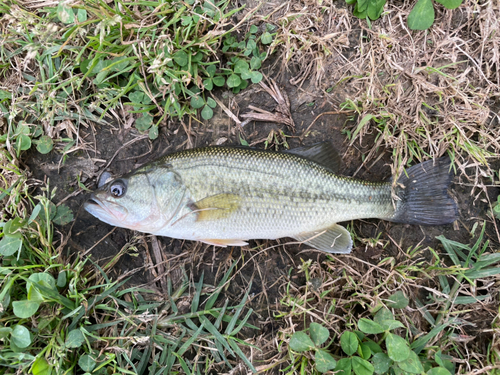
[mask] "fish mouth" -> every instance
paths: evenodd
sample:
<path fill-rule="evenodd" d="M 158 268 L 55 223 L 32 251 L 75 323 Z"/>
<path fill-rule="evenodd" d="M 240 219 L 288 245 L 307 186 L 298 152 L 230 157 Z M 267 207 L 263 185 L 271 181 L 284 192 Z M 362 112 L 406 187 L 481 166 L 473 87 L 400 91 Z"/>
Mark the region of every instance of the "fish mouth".
<path fill-rule="evenodd" d="M 89 209 L 91 210 L 98 209 L 98 207 L 102 208 L 103 210 L 108 211 L 101 201 L 100 200 L 96 198 L 94 194 L 92 194 L 90 198 L 85 202 L 84 203 L 84 209 L 91 213 L 92 213 Z"/>
<path fill-rule="evenodd" d="M 105 203 L 100 199 L 95 196 L 93 193 L 90 198 L 85 202 L 83 206 L 85 210 L 94 216 L 101 220 L 109 223 L 114 222 L 120 222 L 126 216 L 127 210 L 123 207 L 111 202 L 107 202 Z"/>

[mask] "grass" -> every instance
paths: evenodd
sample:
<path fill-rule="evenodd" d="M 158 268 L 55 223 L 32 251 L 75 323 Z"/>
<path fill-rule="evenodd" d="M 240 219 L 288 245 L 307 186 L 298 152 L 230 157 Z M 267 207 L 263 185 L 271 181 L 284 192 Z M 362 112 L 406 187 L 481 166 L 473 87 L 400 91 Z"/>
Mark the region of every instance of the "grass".
<path fill-rule="evenodd" d="M 372 72 L 368 78 L 372 83 L 368 91 L 359 91 L 342 104 L 342 108 L 352 110 L 359 119 L 358 124 L 352 131 L 352 143 L 362 140 L 364 134 L 377 133 L 375 144 L 368 154 L 365 163 L 375 158 L 382 148 L 389 148 L 393 150 L 393 170 L 398 171 L 409 162 L 448 154 L 452 159 L 460 164 L 464 162 L 463 156 L 472 158 L 491 174 L 487 160 L 495 156 L 500 152 L 497 129 L 488 125 L 492 119 L 487 105 L 488 95 L 483 94 L 496 85 L 487 80 L 476 78 L 484 73 L 468 60 L 451 61 L 446 57 L 453 49 L 467 53 L 450 42 L 447 35 L 438 35 L 436 26 L 436 31 L 427 36 L 423 34 L 415 35 L 417 39 L 407 39 L 404 43 L 388 44 L 382 34 L 369 30 L 369 42 L 365 43 L 366 49 L 360 57 L 360 64 L 367 64 L 365 69 Z M 430 43 L 427 47 L 425 54 L 420 54 L 414 44 L 422 42 L 425 37 Z M 374 54 L 385 55 L 388 61 L 369 59 Z M 414 72 L 409 75 L 404 74 L 400 69 L 403 65 Z M 401 92 L 411 84 L 412 89 L 407 91 L 402 102 Z M 392 32 L 396 34 L 402 25 L 394 25 Z M 475 74 L 465 74 L 469 69 L 476 69 Z M 449 49 L 440 47 L 444 43 L 450 43 Z M 475 42 L 470 45 L 471 49 L 477 48 Z M 431 64 L 428 58 L 432 54 Z"/>
<path fill-rule="evenodd" d="M 0 96 L 0 111 L 11 114 L 6 118 L 8 129 L 1 138 L 15 150 L 17 156 L 35 144 L 40 153 L 51 152 L 54 142 L 66 153 L 83 140 L 61 136 L 61 130 L 71 127 L 76 135 L 81 126 L 88 127 L 89 122 L 102 123 L 111 116 L 119 119 L 125 108 L 128 117 L 136 113 L 135 127 L 155 139 L 158 135 L 158 127 L 172 117 L 182 118 L 186 115 L 194 115 L 200 110 L 201 117 L 206 120 L 210 119 L 217 104 L 209 94 L 216 87 L 226 87 L 236 93 L 253 83 L 259 83 L 263 75 L 258 71 L 267 54 L 259 49 L 273 41 L 271 24 L 263 33 L 253 25 L 240 41 L 231 33 L 241 28 L 241 24 L 232 26 L 229 19 L 243 8 L 229 9 L 229 1 L 195 3 L 194 1 L 146 2 L 125 5 L 118 1 L 109 4 L 94 0 L 78 5 L 69 5 L 61 2 L 57 7 L 44 7 L 33 13 L 9 2 L 0 6 L 5 28 L 0 49 L 0 73 L 6 77 Z M 243 20 L 253 15 L 251 10 Z"/>
<path fill-rule="evenodd" d="M 235 336 L 243 327 L 254 327 L 246 323 L 252 311 L 244 313 L 248 292 L 237 306 L 215 305 L 235 263 L 215 289 L 203 284 L 203 275 L 195 285 L 185 276 L 177 291 L 168 283 L 168 301 L 154 302 L 150 290 L 126 287 L 127 280 L 113 281 L 106 275 L 116 258 L 102 268 L 82 255 L 61 255 L 68 239 L 55 234 L 53 224 L 64 225 L 73 220 L 72 212 L 64 205 L 55 206 L 52 201 L 55 191 L 41 184 L 43 195 L 34 195 L 26 174 L 18 165 L 18 158 L 33 146 L 43 155 L 55 149 L 64 156 L 87 145 L 78 130 L 93 123 L 104 124 L 126 107 L 129 114 L 138 114 L 134 126 L 154 139 L 158 134 L 158 126 L 169 118 L 196 114 L 199 108 L 202 119 L 211 119 L 216 103 L 208 94 L 215 87 L 225 86 L 235 92 L 263 78 L 258 70 L 266 56 L 258 47 L 272 42 L 271 29 L 259 32 L 254 25 L 240 41 L 231 35 L 239 26 L 231 26 L 227 20 L 242 9 L 228 9 L 229 2 L 143 2 L 139 4 L 108 3 L 90 1 L 80 5 L 61 4 L 29 11 L 13 2 L 0 4 L 3 30 L 0 51 L 2 82 L 0 101 L 4 130 L 1 135 L 2 149 L 2 206 L 0 253 L 2 257 L 0 279 L 2 367 L 33 374 L 106 373 L 206 373 L 219 368 L 231 368 L 234 357 L 254 369 L 241 348 L 247 344 Z M 189 303 L 189 312 L 179 312 L 178 302 Z"/>
<path fill-rule="evenodd" d="M 371 146 L 365 153 L 364 163 L 368 164 L 386 150 L 392 151 L 393 175 L 409 163 L 447 154 L 465 171 L 469 157 L 481 164 L 481 175 L 492 175 L 488 161 L 500 153 L 499 135 L 496 117 L 490 107 L 500 84 L 499 76 L 493 66 L 499 62 L 495 53 L 498 36 L 493 26 L 498 15 L 490 6 L 478 7 L 480 14 L 476 23 L 466 16 L 476 5 L 467 1 L 455 10 L 439 9 L 436 13 L 436 22 L 428 32 L 409 32 L 405 22 L 415 3 L 401 8 L 388 3 L 380 19 L 367 25 L 366 20 L 358 20 L 350 16 L 351 9 L 334 6 L 332 1 L 316 7 L 306 7 L 300 12 L 279 12 L 270 19 L 280 26 L 276 39 L 284 45 L 280 61 L 284 62 L 280 72 L 286 71 L 286 64 L 301 67 L 290 81 L 307 91 L 323 90 L 329 100 L 343 109 L 352 111 L 354 122 L 347 125 L 344 131 L 351 134 L 351 145 L 363 145 L 363 140 L 369 137 Z"/>
<path fill-rule="evenodd" d="M 168 279 L 168 299 L 164 301 L 151 301 L 152 291 L 135 287 L 126 287 L 127 279 L 113 281 L 106 275 L 113 263 L 102 269 L 86 257 L 74 255 L 69 258 L 62 255 L 63 243 L 56 247 L 51 216 L 50 190 L 45 187 L 45 195 L 31 197 L 21 190 L 11 190 L 8 195 L 14 199 L 2 211 L 13 218 L 6 222 L 2 220 L 3 237 L 0 243 L 1 264 L 0 269 L 0 338 L 2 342 L 0 365 L 5 373 L 18 372 L 45 375 L 81 372 L 97 374 L 119 373 L 123 374 L 166 373 L 182 372 L 197 374 L 206 373 L 222 365 L 232 368 L 229 358 L 238 358 L 254 369 L 240 347 L 248 345 L 236 336 L 242 328 L 258 328 L 246 323 L 253 311 L 245 308 L 248 291 L 237 306 L 230 306 L 227 299 L 221 307 L 216 306 L 219 295 L 225 287 L 236 263 L 231 266 L 215 287 L 203 284 L 203 274 L 196 284 L 191 284 L 185 272 L 176 290 Z M 22 175 L 12 164 L 2 164 L 3 175 Z M 12 240 L 20 241 L 15 252 L 9 251 Z M 188 311 L 179 311 L 179 302 L 185 307 L 188 302 Z M 35 207 L 33 201 L 39 202 Z"/>
<path fill-rule="evenodd" d="M 363 232 L 374 223 L 349 225 L 359 256 L 327 257 L 297 250 L 291 245 L 259 246 L 242 252 L 224 273 L 221 256 L 197 245 L 181 244 L 185 255 L 177 266 L 180 277 L 166 280 L 162 271 L 153 276 L 166 285 L 164 296 L 148 287 L 132 287 L 126 277 L 112 278 L 114 264 L 128 250 L 137 246 L 133 239 L 113 259 L 98 263 L 77 252 L 68 252 L 67 223 L 73 223 L 73 212 L 64 204 L 57 204 L 56 192 L 50 183 L 35 180 L 24 164 L 35 152 L 60 157 L 61 165 L 97 145 L 84 134 L 113 129 L 113 120 L 134 137 L 146 136 L 153 140 L 166 128 L 169 136 L 181 138 L 178 128 L 204 137 L 217 128 L 209 120 L 216 115 L 218 87 L 236 94 L 263 79 L 262 66 L 265 62 L 276 80 L 289 73 L 288 83 L 298 88 L 292 99 L 294 114 L 301 112 L 300 94 L 313 93 L 303 104 L 308 112 L 332 102 L 352 116 L 342 129 L 350 149 L 361 148 L 363 166 L 375 165 L 386 153 L 391 157 L 393 173 L 416 161 L 448 154 L 467 183 L 459 183 L 461 197 L 470 193 L 476 203 L 494 202 L 486 211 L 497 217 L 498 176 L 490 168 L 492 159 L 500 154 L 499 131 L 493 115 L 499 84 L 496 23 L 499 13 L 491 5 L 468 2 L 451 13 L 438 13 L 430 32 L 407 33 L 404 19 L 413 7 L 387 5 L 381 18 L 368 26 L 331 1 L 316 3 L 285 2 L 271 9 L 264 3 L 253 9 L 235 8 L 230 1 L 144 1 L 137 3 L 90 1 L 80 3 L 11 1 L 0 3 L 0 262 L 0 364 L 2 373 L 65 374 L 76 373 L 113 374 L 207 373 L 249 371 L 258 373 L 311 374 L 334 370 L 358 375 L 385 372 L 499 374 L 497 280 L 499 272 L 495 221 L 467 217 L 431 245 L 419 243 L 403 246 L 387 227 Z M 227 130 L 230 142 L 282 149 L 293 145 L 298 137 L 292 134 L 320 123 L 294 125 L 288 102 L 280 113 L 290 121 L 289 127 L 249 131 L 243 140 L 241 128 Z M 289 272 L 271 284 L 265 276 L 278 270 L 266 270 L 263 261 L 280 259 Z M 208 284 L 199 268 L 211 262 L 220 273 Z M 77 176 L 75 195 L 91 186 Z M 239 286 L 243 291 L 229 301 L 230 289 Z M 275 302 L 268 289 L 279 288 L 280 298 Z M 262 282 L 259 296 L 250 295 L 250 289 Z M 243 270 L 247 267 L 254 271 L 249 281 Z M 273 329 L 259 331 L 269 323 Z M 461 241 L 451 240 L 459 232 Z"/>
<path fill-rule="evenodd" d="M 473 311 L 481 310 L 483 302 L 494 298 L 483 285 L 484 278 L 500 274 L 498 253 L 485 253 L 490 243 L 484 240 L 485 224 L 471 246 L 448 240 L 443 236 L 438 237 L 446 252 L 442 255 L 432 249 L 433 259 L 424 261 L 421 250 L 408 249 L 408 259 L 396 265 L 384 258 L 377 264 L 370 264 L 355 258 L 347 259 L 332 258 L 325 262 L 327 272 L 310 261 L 302 263 L 301 271 L 305 276 L 306 282 L 303 287 L 294 290 L 289 283 L 283 293 L 282 305 L 290 308 L 279 316 L 292 323 L 281 332 L 283 350 L 282 354 L 289 357 L 290 364 L 282 370 L 285 374 L 337 371 L 341 374 L 351 373 L 351 369 L 357 374 L 407 373 L 446 374 L 463 373 L 472 367 L 487 368 L 494 373 L 496 366 L 488 367 L 488 363 L 497 364 L 499 354 L 492 341 L 487 343 L 488 351 L 479 356 L 478 343 L 460 345 L 460 338 L 471 337 L 466 333 L 476 324 Z M 409 308 L 410 299 L 414 301 L 417 309 Z M 343 267 L 342 275 L 336 271 Z"/>

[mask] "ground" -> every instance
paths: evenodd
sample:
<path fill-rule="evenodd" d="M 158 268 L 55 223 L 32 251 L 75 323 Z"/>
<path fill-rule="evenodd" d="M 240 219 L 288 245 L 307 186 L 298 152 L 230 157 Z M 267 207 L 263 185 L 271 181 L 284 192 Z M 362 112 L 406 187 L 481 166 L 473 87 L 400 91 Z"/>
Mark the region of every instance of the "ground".
<path fill-rule="evenodd" d="M 328 140 L 334 144 L 342 156 L 342 174 L 372 181 L 385 181 L 391 176 L 390 153 L 381 149 L 376 162 L 369 168 L 362 165 L 362 155 L 370 150 L 375 134 L 365 136 L 361 145 L 351 146 L 341 132 L 349 121 L 345 114 L 336 114 L 339 110 L 322 92 L 310 86 L 310 91 L 300 90 L 289 84 L 289 77 L 285 74 L 276 84 L 291 99 L 289 108 L 296 128 L 269 122 L 249 122 L 242 130 L 220 109 L 209 122 L 191 121 L 187 129 L 174 120 L 160 128 L 159 138 L 153 142 L 137 133 L 134 129 L 124 129 L 122 125 L 115 122 L 112 127 L 95 125 L 94 129 L 82 130 L 81 135 L 87 140 L 95 139 L 95 150 L 75 153 L 60 164 L 61 155 L 54 152 L 46 156 L 33 152 L 28 162 L 34 177 L 41 180 L 48 178 L 52 187 L 57 187 L 56 202 L 64 200 L 76 214 L 75 221 L 60 229 L 64 237 L 68 239 L 67 254 L 91 254 L 92 259 L 102 266 L 116 261 L 108 273 L 118 278 L 128 277 L 131 285 L 145 286 L 157 291 L 156 298 L 164 298 L 167 292 L 164 278 L 175 277 L 180 267 L 185 268 L 195 281 L 203 271 L 207 284 L 215 284 L 219 276 L 234 260 L 238 260 L 238 271 L 225 297 L 238 302 L 252 279 L 251 299 L 247 305 L 257 313 L 250 322 L 259 327 L 259 331 L 246 330 L 247 338 L 258 336 L 261 343 L 272 339 L 287 323 L 273 316 L 284 307 L 279 305 L 284 295 L 283 287 L 288 281 L 297 289 L 305 285 L 305 274 L 299 270 L 302 262 L 311 260 L 320 268 L 325 268 L 324 261 L 332 256 L 297 245 L 288 245 L 292 238 L 275 241 L 255 240 L 247 247 L 221 248 L 199 243 L 156 236 L 160 251 L 155 251 L 151 236 L 108 225 L 98 220 L 82 209 L 82 204 L 89 197 L 86 192 L 71 197 L 77 175 L 89 178 L 91 188 L 104 166 L 115 175 L 121 175 L 164 154 L 192 147 L 221 144 L 238 145 L 240 136 L 254 147 L 261 148 L 271 132 L 284 135 L 290 148 Z M 397 224 L 376 220 L 365 220 L 341 224 L 352 225 L 357 237 L 352 255 L 334 256 L 337 274 L 350 270 L 358 275 L 371 270 L 383 259 L 393 257 L 396 265 L 406 260 L 406 249 L 418 246 L 422 249 L 419 257 L 431 259 L 432 255 L 426 248 L 431 247 L 442 253 L 442 247 L 436 237 L 442 235 L 449 239 L 470 245 L 476 241 L 470 234 L 472 226 L 483 221 L 489 206 L 483 200 L 471 198 L 471 188 L 460 183 L 460 178 L 456 177 L 450 191 L 459 205 L 460 218 L 455 228 L 451 225 L 432 227 Z M 215 94 L 230 108 L 238 108 L 240 115 L 249 112 L 248 105 L 273 112 L 276 106 L 271 97 L 258 86 L 258 84 L 236 96 L 225 92 Z M 492 223 L 487 226 L 486 236 L 493 242 L 498 241 Z M 489 327 L 495 315 L 486 313 L 480 326 Z M 490 189 L 491 201 L 499 193 Z M 382 283 L 384 274 L 379 274 L 374 277 Z M 349 298 L 340 292 L 335 298 Z M 266 357 L 273 357 L 277 353 L 272 350 Z M 268 78 L 274 75 L 271 68 L 267 73 Z"/>
<path fill-rule="evenodd" d="M 354 72 L 347 75 L 338 70 L 349 61 L 363 61 L 373 59 L 384 65 L 384 58 L 360 43 L 378 33 L 387 32 L 387 20 L 375 31 L 367 28 L 365 23 L 352 18 L 345 5 L 336 3 L 331 21 L 342 23 L 349 16 L 348 34 L 335 36 L 337 40 L 329 54 L 321 55 L 321 42 L 311 37 L 312 45 L 284 63 L 287 54 L 277 50 L 264 64 L 265 83 L 272 87 L 273 83 L 288 101 L 293 125 L 266 121 L 251 121 L 241 127 L 217 105 L 213 119 L 206 121 L 199 118 L 169 119 L 160 126 L 158 138 L 154 141 L 127 124 L 127 106 L 106 119 L 107 125 L 94 123 L 78 132 L 86 147 L 64 157 L 57 151 L 44 155 L 32 150 L 23 158 L 33 178 L 44 181 L 57 188 L 54 202 L 67 204 L 75 214 L 75 220 L 66 226 L 57 228 L 66 244 L 64 255 L 68 261 L 79 255 L 88 255 L 114 278 L 128 278 L 128 285 L 143 286 L 155 292 L 150 296 L 158 301 L 167 297 L 166 277 L 177 281 L 180 270 L 185 269 L 192 280 L 197 281 L 203 272 L 205 283 L 215 285 L 233 261 L 237 261 L 237 270 L 220 303 L 227 298 L 237 304 L 251 283 L 250 297 L 246 307 L 256 311 L 249 321 L 260 330 L 243 329 L 242 337 L 260 348 L 262 352 L 252 354 L 262 366 L 281 358 L 276 339 L 278 332 L 289 333 L 304 328 L 305 318 L 294 319 L 289 295 L 310 295 L 313 301 L 306 306 L 324 314 L 318 319 L 339 335 L 353 322 L 343 318 L 354 311 L 357 317 L 365 317 L 378 301 L 389 296 L 389 291 L 403 290 L 410 299 L 426 300 L 433 290 L 440 290 L 436 280 L 421 278 L 414 265 L 436 261 L 435 253 L 445 254 L 439 235 L 466 245 L 475 245 L 482 225 L 486 222 L 485 239 L 490 241 L 490 249 L 499 248 L 498 230 L 489 213 L 500 189 L 487 182 L 475 183 L 474 162 L 462 153 L 461 167 L 469 161 L 470 168 L 458 169 L 449 191 L 459 206 L 459 219 L 452 225 L 429 227 L 398 224 L 373 219 L 342 223 L 355 233 L 355 246 L 351 255 L 333 256 L 291 243 L 291 239 L 250 241 L 249 246 L 222 248 L 196 242 L 153 236 L 107 225 L 84 211 L 81 206 L 90 194 L 77 186 L 77 175 L 89 189 L 95 188 L 99 176 L 106 170 L 118 176 L 167 153 L 208 145 L 240 145 L 243 138 L 251 147 L 284 149 L 326 141 L 332 142 L 342 158 L 341 174 L 371 181 L 386 181 L 395 171 L 395 150 L 408 158 L 395 144 L 389 148 L 390 139 L 382 143 L 376 126 L 361 131 L 361 136 L 351 140 L 348 135 L 353 133 L 362 117 L 371 112 L 341 108 L 340 104 L 349 98 L 355 98 L 363 82 Z M 478 282 L 477 296 L 491 293 L 492 297 L 481 308 L 480 303 L 470 307 L 476 316 L 462 315 L 471 324 L 462 326 L 455 331 L 470 340 L 469 345 L 485 353 L 493 338 L 492 326 L 498 304 L 498 280 L 488 285 Z M 222 89 L 213 93 L 242 122 L 242 115 L 255 111 L 250 106 L 276 114 L 281 109 L 275 99 L 257 83 L 236 95 Z M 411 303 L 405 314 L 422 333 L 430 327 L 416 305 Z M 279 8 L 271 20 L 277 24 L 288 14 L 305 6 L 313 15 L 316 9 L 307 2 Z M 321 66 L 306 64 L 308 48 L 323 57 Z M 327 21 L 316 19 L 318 25 L 310 25 L 311 33 L 323 38 Z M 468 24 L 456 19 L 458 12 L 443 16 L 445 26 L 456 23 L 465 28 Z M 404 113 L 411 106 L 403 100 L 398 108 L 388 99 L 380 99 L 381 103 Z M 394 96 L 411 89 L 407 80 L 394 83 L 401 91 L 394 90 Z M 380 73 L 375 79 L 388 85 L 391 81 L 390 72 Z M 427 84 L 441 85 L 442 78 L 430 75 Z M 265 15 L 275 8 L 267 3 L 257 14 Z M 499 170 L 499 160 L 489 158 L 491 170 Z M 442 66 L 449 62 L 428 58 L 427 63 Z M 474 62 L 466 59 L 463 71 L 474 68 Z M 440 146 L 429 152 L 432 156 L 440 156 Z M 403 119 L 408 122 L 414 121 L 418 111 Z M 405 74 L 416 80 L 417 72 L 406 70 Z M 276 373 L 287 364 L 280 364 L 269 372 Z M 469 371 L 468 364 L 457 362 L 462 370 Z M 365 101 L 365 108 L 378 107 L 372 102 Z M 330 292 L 320 297 L 313 289 Z M 440 105 L 429 97 L 429 107 Z M 248 0 L 248 10 L 258 5 Z M 430 111 L 429 118 L 442 116 Z M 391 36 L 380 43 L 389 43 Z M 364 47 L 366 55 L 358 53 Z M 427 145 L 432 150 L 432 140 Z"/>

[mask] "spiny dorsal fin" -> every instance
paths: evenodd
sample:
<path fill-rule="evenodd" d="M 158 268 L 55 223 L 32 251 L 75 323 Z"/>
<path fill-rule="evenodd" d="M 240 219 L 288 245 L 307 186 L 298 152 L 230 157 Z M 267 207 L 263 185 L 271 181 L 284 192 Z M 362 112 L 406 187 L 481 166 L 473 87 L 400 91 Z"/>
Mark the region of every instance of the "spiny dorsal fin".
<path fill-rule="evenodd" d="M 317 249 L 331 253 L 346 254 L 351 252 L 353 243 L 350 233 L 343 227 L 337 224 L 333 225 L 333 226 L 322 231 L 318 231 L 299 235 L 294 237 L 297 240 Z"/>
<path fill-rule="evenodd" d="M 333 172 L 337 174 L 340 169 L 341 159 L 339 155 L 330 142 L 322 142 L 309 146 L 305 146 L 289 150 L 283 152 L 300 156 L 306 158 L 319 164 Z"/>
<path fill-rule="evenodd" d="M 207 197 L 192 204 L 193 212 L 197 213 L 197 221 L 216 220 L 226 218 L 239 208 L 241 199 L 240 196 L 233 194 L 225 193 Z"/>

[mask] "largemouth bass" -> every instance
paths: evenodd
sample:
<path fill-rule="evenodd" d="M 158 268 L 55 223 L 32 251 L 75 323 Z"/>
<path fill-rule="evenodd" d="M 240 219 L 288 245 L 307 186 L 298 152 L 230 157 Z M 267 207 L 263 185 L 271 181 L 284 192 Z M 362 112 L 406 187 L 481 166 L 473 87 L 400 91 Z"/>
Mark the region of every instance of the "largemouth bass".
<path fill-rule="evenodd" d="M 250 239 L 273 239 L 291 237 L 314 248 L 332 253 L 349 253 L 353 247 L 350 232 L 336 223 L 360 218 L 377 218 L 400 223 L 432 225 L 448 224 L 457 219 L 457 207 L 446 191 L 452 179 L 449 159 L 430 160 L 407 169 L 394 185 L 391 181 L 374 183 L 337 175 L 339 157 L 329 142 L 282 152 L 273 152 L 240 147 L 205 147 L 170 154 L 99 186 L 84 207 L 90 213 L 106 223 L 147 233 L 181 239 L 200 241 L 219 246 L 245 246 Z"/>

